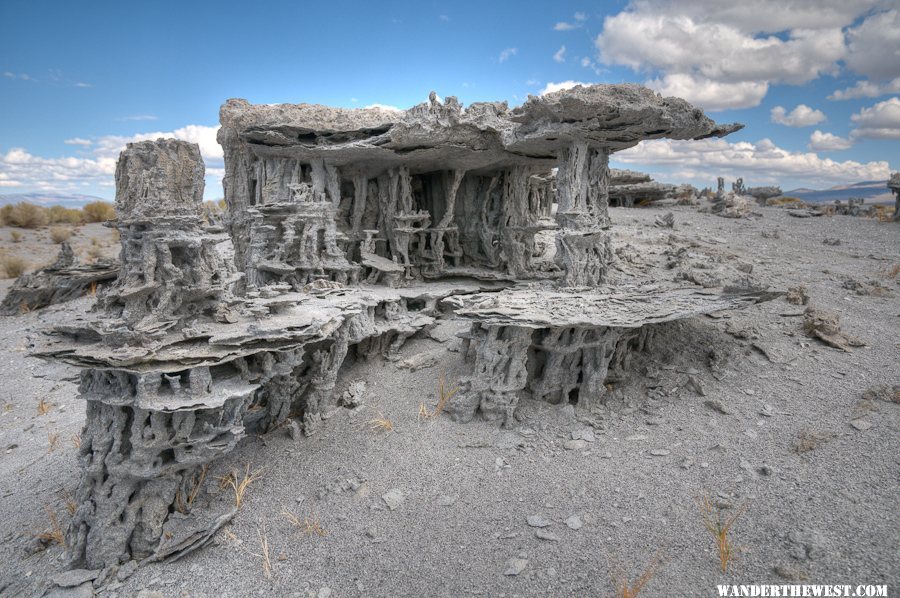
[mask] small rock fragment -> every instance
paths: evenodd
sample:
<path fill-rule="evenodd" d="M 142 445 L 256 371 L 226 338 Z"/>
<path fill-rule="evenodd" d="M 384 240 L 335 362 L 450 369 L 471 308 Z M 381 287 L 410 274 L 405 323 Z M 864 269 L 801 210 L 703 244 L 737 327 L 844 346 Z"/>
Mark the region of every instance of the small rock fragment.
<path fill-rule="evenodd" d="M 650 449 L 650 454 L 654 456 L 665 456 L 669 455 L 672 451 L 665 449 L 652 449 L 651 451 Z"/>
<path fill-rule="evenodd" d="M 518 576 L 525 569 L 528 564 L 527 558 L 516 557 L 508 560 L 507 564 L 507 568 L 503 574 L 507 576 Z"/>
<path fill-rule="evenodd" d="M 567 450 L 581 450 L 586 448 L 586 441 L 579 439 L 577 440 L 568 440 L 564 442 L 564 448 Z"/>
<path fill-rule="evenodd" d="M 382 499 L 391 511 L 395 510 L 405 501 L 406 495 L 402 490 L 395 488 L 389 490 L 384 494 L 382 495 Z"/>
<path fill-rule="evenodd" d="M 557 542 L 559 541 L 559 537 L 547 530 L 539 528 L 535 532 L 535 536 L 539 539 L 547 541 Z"/>
<path fill-rule="evenodd" d="M 583 523 L 578 515 L 573 515 L 565 520 L 565 525 L 569 528 L 573 530 L 578 530 L 583 527 Z"/>
<path fill-rule="evenodd" d="M 865 431 L 871 428 L 873 425 L 872 423 L 866 420 L 862 419 L 856 419 L 851 422 L 851 426 L 857 430 L 861 431 Z"/>
<path fill-rule="evenodd" d="M 552 522 L 540 515 L 532 515 L 527 517 L 527 524 L 532 527 L 541 528 L 551 526 Z"/>

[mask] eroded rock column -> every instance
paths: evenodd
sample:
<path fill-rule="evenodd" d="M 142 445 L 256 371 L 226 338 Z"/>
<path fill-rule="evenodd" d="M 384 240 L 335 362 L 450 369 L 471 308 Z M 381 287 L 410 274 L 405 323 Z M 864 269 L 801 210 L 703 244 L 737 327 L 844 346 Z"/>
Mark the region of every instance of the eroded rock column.
<path fill-rule="evenodd" d="M 605 148 L 592 146 L 583 141 L 576 141 L 560 151 L 558 162 L 558 202 L 557 221 L 559 225 L 556 240 L 557 252 L 555 260 L 564 273 L 562 281 L 563 286 L 595 286 L 605 281 L 612 257 L 610 226 L 608 211 L 609 153 Z"/>

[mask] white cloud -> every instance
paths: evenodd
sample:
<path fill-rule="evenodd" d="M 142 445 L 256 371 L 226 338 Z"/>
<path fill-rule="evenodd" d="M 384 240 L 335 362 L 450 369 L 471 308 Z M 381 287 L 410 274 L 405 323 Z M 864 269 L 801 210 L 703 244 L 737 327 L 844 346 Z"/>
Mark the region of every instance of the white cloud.
<path fill-rule="evenodd" d="M 900 10 L 895 9 L 869 16 L 857 27 L 849 29 L 847 33 L 848 43 L 848 52 L 845 62 L 850 69 L 871 79 L 881 81 L 900 77 Z"/>
<path fill-rule="evenodd" d="M 785 108 L 781 106 L 776 106 L 771 109 L 770 116 L 772 122 L 795 128 L 811 126 L 825 121 L 826 117 L 824 113 L 819 110 L 811 108 L 804 104 L 799 104 L 791 112 L 786 112 Z"/>
<path fill-rule="evenodd" d="M 558 22 L 554 25 L 553 29 L 556 31 L 566 31 L 576 29 L 581 27 L 581 23 L 575 24 L 571 23 L 563 21 L 564 22 Z"/>
<path fill-rule="evenodd" d="M 846 88 L 842 90 L 835 90 L 832 95 L 827 96 L 829 100 L 846 100 L 862 98 L 873 98 L 893 93 L 900 93 L 900 76 L 894 79 L 885 83 L 875 83 L 868 80 L 861 80 L 857 82 L 851 87 Z"/>
<path fill-rule="evenodd" d="M 526 80 L 525 84 L 529 86 L 537 86 L 541 84 L 541 81 L 537 79 L 530 79 Z"/>
<path fill-rule="evenodd" d="M 569 89 L 578 86 L 587 86 L 592 84 L 571 80 L 567 80 L 559 83 L 551 82 L 547 83 L 543 89 L 538 94 L 542 96 L 554 92 Z"/>
<path fill-rule="evenodd" d="M 565 62 L 566 45 L 562 45 L 559 49 L 553 56 L 553 60 L 556 62 L 561 63 Z"/>
<path fill-rule="evenodd" d="M 518 49 L 514 47 L 510 47 L 512 48 L 507 48 L 501 51 L 497 60 L 501 63 L 505 62 L 507 60 L 511 57 L 517 55 Z"/>
<path fill-rule="evenodd" d="M 894 97 L 878 103 L 871 107 L 862 109 L 851 117 L 857 128 L 852 131 L 850 135 L 852 139 L 866 138 L 875 139 L 900 139 L 900 97 Z"/>
<path fill-rule="evenodd" d="M 216 141 L 217 126 L 189 125 L 172 131 L 143 133 L 130 136 L 107 135 L 94 140 L 90 157 L 76 157 L 66 156 L 55 158 L 35 156 L 23 148 L 12 148 L 0 157 L 0 174 L 7 183 L 1 186 L 14 186 L 8 182 L 13 180 L 16 186 L 23 186 L 45 191 L 71 191 L 90 185 L 111 187 L 114 183 L 115 166 L 119 155 L 127 143 L 162 138 L 174 138 L 198 144 L 206 165 L 208 177 L 212 179 L 210 191 L 215 196 L 221 195 L 219 187 L 221 176 L 220 172 L 224 165 L 222 148 Z M 76 138 L 67 141 L 88 141 Z M 86 145 L 81 143 L 69 145 Z"/>
<path fill-rule="evenodd" d="M 367 109 L 374 108 L 378 108 L 386 110 L 395 111 L 404 111 L 401 108 L 391 105 L 377 103 L 367 105 L 363 107 Z"/>
<path fill-rule="evenodd" d="M 650 75 L 657 88 L 682 91 L 680 95 L 709 109 L 758 106 L 771 84 L 802 85 L 823 75 L 838 73 L 845 61 L 849 68 L 875 79 L 900 75 L 900 10 L 878 11 L 896 0 L 764 0 L 736 3 L 713 0 L 632 0 L 623 12 L 606 17 L 601 34 L 595 40 L 599 58 L 604 64 L 625 66 Z M 856 28 L 851 27 L 859 17 L 866 17 Z M 703 97 L 708 105 L 696 100 Z"/>
<path fill-rule="evenodd" d="M 715 81 L 709 79 L 688 74 L 669 74 L 660 79 L 654 79 L 646 82 L 647 86 L 666 96 L 674 96 L 682 98 L 709 111 L 747 108 L 757 106 L 765 96 L 768 90 L 768 82 L 747 82 L 727 83 Z"/>
<path fill-rule="evenodd" d="M 888 161 L 876 161 L 864 163 L 850 160 L 839 162 L 826 158 L 822 158 L 812 152 L 792 152 L 778 147 L 770 140 L 764 139 L 755 143 L 745 142 L 730 143 L 724 139 L 706 139 L 697 141 L 662 140 L 644 141 L 633 148 L 614 154 L 615 161 L 636 167 L 661 166 L 678 168 L 683 176 L 692 173 L 689 178 L 714 180 L 718 176 L 729 178 L 742 177 L 746 180 L 775 181 L 782 179 L 798 180 L 812 185 L 827 181 L 840 182 L 885 179 L 891 174 Z"/>
<path fill-rule="evenodd" d="M 74 138 L 64 140 L 65 145 L 73 145 L 82 146 L 86 147 L 92 145 L 92 140 L 76 137 Z"/>
<path fill-rule="evenodd" d="M 808 148 L 813 151 L 836 151 L 848 149 L 854 145 L 853 141 L 829 133 L 816 130 L 811 134 Z"/>
<path fill-rule="evenodd" d="M 582 12 L 577 12 L 572 16 L 578 21 L 583 21 L 587 20 L 588 17 L 586 13 Z"/>

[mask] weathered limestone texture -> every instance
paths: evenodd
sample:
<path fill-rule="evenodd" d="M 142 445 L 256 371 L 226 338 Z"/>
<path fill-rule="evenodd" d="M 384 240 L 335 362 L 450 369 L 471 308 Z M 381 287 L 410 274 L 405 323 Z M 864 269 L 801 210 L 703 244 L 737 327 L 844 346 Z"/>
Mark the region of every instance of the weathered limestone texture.
<path fill-rule="evenodd" d="M 602 400 L 608 373 L 626 368 L 630 353 L 647 345 L 654 324 L 716 310 L 742 307 L 764 298 L 756 292 L 729 293 L 668 287 L 616 292 L 609 279 L 612 252 L 609 214 L 610 154 L 652 138 L 698 139 L 729 134 L 742 125 L 718 125 L 686 102 L 631 84 L 583 87 L 529 99 L 515 110 L 502 103 L 476 103 L 465 109 L 453 98 L 430 100 L 408 110 L 342 109 L 307 104 L 254 106 L 241 99 L 223 104 L 218 138 L 224 149 L 226 214 L 202 225 L 203 166 L 198 146 L 168 139 L 130 144 L 120 157 L 116 175 L 122 266 L 117 281 L 101 294 L 94 311 L 46 333 L 35 354 L 83 368 L 80 394 L 88 403 L 81 453 L 84 474 L 68 539 L 73 564 L 97 568 L 133 559 L 172 560 L 202 546 L 234 512 L 212 517 L 192 511 L 191 492 L 213 460 L 233 449 L 244 434 L 269 430 L 295 416 L 306 434 L 315 433 L 326 411 L 337 406 L 334 389 L 341 366 L 347 359 L 394 359 L 407 338 L 434 323 L 442 305 L 473 321 L 465 352 L 473 357 L 473 370 L 453 412 L 465 420 L 476 413 L 507 423 L 522 396 L 583 406 Z"/>
<path fill-rule="evenodd" d="M 0 315 L 15 315 L 47 306 L 72 300 L 95 292 L 99 284 L 108 282 L 117 277 L 119 266 L 115 260 L 98 260 L 90 264 L 80 264 L 68 242 L 64 242 L 54 263 L 32 273 L 20 276 L 7 293 L 0 305 Z"/>

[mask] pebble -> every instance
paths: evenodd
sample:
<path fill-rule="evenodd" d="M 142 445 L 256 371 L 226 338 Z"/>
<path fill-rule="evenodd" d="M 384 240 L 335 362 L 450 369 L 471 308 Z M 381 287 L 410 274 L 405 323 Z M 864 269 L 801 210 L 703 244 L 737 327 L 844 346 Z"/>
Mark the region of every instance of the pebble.
<path fill-rule="evenodd" d="M 665 456 L 669 455 L 672 451 L 665 449 L 654 449 L 649 452 L 653 456 Z"/>
<path fill-rule="evenodd" d="M 579 439 L 577 440 L 567 440 L 564 444 L 564 448 L 567 450 L 581 450 L 586 448 L 587 443 L 583 440 Z"/>
<path fill-rule="evenodd" d="M 457 498 L 446 495 L 442 495 L 437 498 L 437 505 L 446 507 L 452 505 L 456 502 Z"/>
<path fill-rule="evenodd" d="M 535 532 L 535 536 L 539 539 L 548 541 L 557 542 L 559 541 L 559 537 L 554 534 L 553 533 L 543 529 L 537 529 Z"/>
<path fill-rule="evenodd" d="M 862 431 L 870 429 L 873 425 L 872 423 L 866 420 L 860 419 L 855 420 L 851 421 L 851 426 L 857 430 Z"/>
<path fill-rule="evenodd" d="M 572 440 L 582 440 L 589 443 L 592 443 L 596 441 L 596 438 L 592 430 L 588 429 L 584 429 L 571 432 L 571 436 Z"/>
<path fill-rule="evenodd" d="M 65 571 L 53 577 L 53 582 L 58 586 L 67 588 L 79 586 L 88 581 L 93 581 L 99 574 L 101 570 L 72 569 L 74 570 Z"/>
<path fill-rule="evenodd" d="M 713 399 L 704 400 L 703 404 L 712 410 L 725 415 L 729 415 L 733 412 L 725 406 L 721 401 Z"/>
<path fill-rule="evenodd" d="M 517 576 L 525 569 L 528 564 L 527 556 L 522 553 L 518 557 L 509 559 L 507 563 L 507 568 L 503 575 L 512 576 Z"/>
<path fill-rule="evenodd" d="M 327 587 L 322 587 L 324 588 L 320 588 L 317 594 L 317 598 L 329 598 L 332 596 L 332 592 L 331 588 Z"/>
<path fill-rule="evenodd" d="M 551 526 L 552 522 L 540 515 L 532 515 L 527 517 L 527 524 L 532 527 L 541 528 Z"/>
<path fill-rule="evenodd" d="M 578 515 L 573 515 L 565 520 L 565 525 L 573 530 L 578 530 L 583 527 L 583 523 Z"/>
<path fill-rule="evenodd" d="M 394 488 L 387 491 L 382 497 L 383 500 L 390 510 L 392 511 L 396 509 L 405 501 L 406 495 L 401 489 Z"/>

